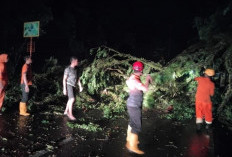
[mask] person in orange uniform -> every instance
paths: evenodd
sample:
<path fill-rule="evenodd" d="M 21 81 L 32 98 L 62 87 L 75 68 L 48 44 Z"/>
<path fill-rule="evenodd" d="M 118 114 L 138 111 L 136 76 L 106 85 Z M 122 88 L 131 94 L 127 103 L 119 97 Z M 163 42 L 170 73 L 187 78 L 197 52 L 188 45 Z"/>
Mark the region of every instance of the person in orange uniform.
<path fill-rule="evenodd" d="M 129 78 L 126 82 L 127 85 L 129 89 L 129 97 L 127 100 L 127 109 L 129 116 L 129 123 L 127 132 L 127 136 L 126 140 L 127 140 L 126 146 L 128 150 L 133 152 L 137 154 L 144 154 L 144 152 L 139 149 L 138 146 L 139 141 L 138 140 L 138 135 L 140 131 L 141 133 L 142 117 L 142 110 L 143 92 L 149 91 L 148 90 L 149 84 L 150 84 L 152 80 L 149 74 L 146 78 L 146 83 L 144 84 L 141 82 L 140 77 L 143 73 L 143 63 L 138 61 L 133 64 L 133 68 L 134 72 Z"/>
<path fill-rule="evenodd" d="M 197 132 L 198 130 L 200 132 L 204 117 L 206 124 L 206 129 L 209 129 L 211 126 L 213 118 L 212 117 L 212 107 L 211 96 L 215 95 L 214 94 L 215 85 L 214 84 L 211 80 L 210 77 L 214 76 L 215 75 L 215 71 L 212 69 L 206 69 L 204 73 L 204 76 L 194 78 L 196 79 L 194 80 L 198 82 L 197 90 L 195 98 L 196 117 Z"/>
<path fill-rule="evenodd" d="M 28 116 L 31 114 L 27 113 L 27 105 L 29 93 L 29 86 L 33 85 L 32 84 L 32 71 L 31 66 L 32 60 L 30 56 L 26 56 L 25 59 L 25 63 L 22 68 L 21 77 L 21 83 L 22 97 L 21 101 L 19 105 L 19 109 L 20 113 L 19 114 L 23 116 Z"/>
<path fill-rule="evenodd" d="M 5 95 L 5 90 L 7 85 L 8 79 L 6 64 L 8 61 L 8 55 L 6 54 L 1 54 L 0 57 L 0 115 L 2 115 L 2 107 Z"/>

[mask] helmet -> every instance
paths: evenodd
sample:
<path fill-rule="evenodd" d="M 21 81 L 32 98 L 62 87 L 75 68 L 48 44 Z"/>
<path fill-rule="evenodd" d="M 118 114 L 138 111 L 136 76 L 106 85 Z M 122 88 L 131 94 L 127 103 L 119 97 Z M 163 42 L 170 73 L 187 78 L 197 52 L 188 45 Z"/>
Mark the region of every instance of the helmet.
<path fill-rule="evenodd" d="M 143 68 L 143 63 L 139 61 L 136 61 L 133 65 L 133 70 L 135 70 L 141 72 L 143 71 L 144 67 Z"/>
<path fill-rule="evenodd" d="M 209 76 L 214 76 L 215 75 L 215 71 L 212 69 L 206 69 L 204 73 Z"/>

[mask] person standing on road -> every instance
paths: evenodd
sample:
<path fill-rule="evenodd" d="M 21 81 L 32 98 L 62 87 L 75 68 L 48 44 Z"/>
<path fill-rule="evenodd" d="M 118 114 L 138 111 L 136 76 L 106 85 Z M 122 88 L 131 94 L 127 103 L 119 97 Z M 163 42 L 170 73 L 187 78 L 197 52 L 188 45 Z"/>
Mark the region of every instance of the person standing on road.
<path fill-rule="evenodd" d="M 24 58 L 25 62 L 25 63 L 22 68 L 21 75 L 21 80 L 20 84 L 21 82 L 22 97 L 21 101 L 19 105 L 19 112 L 20 110 L 19 114 L 23 116 L 27 116 L 31 115 L 27 112 L 27 104 L 29 97 L 29 93 L 30 89 L 29 88 L 32 84 L 32 70 L 31 66 L 32 62 L 31 56 L 27 56 Z"/>
<path fill-rule="evenodd" d="M 75 101 L 75 96 L 77 77 L 77 70 L 75 69 L 78 65 L 78 59 L 75 57 L 71 57 L 70 60 L 70 65 L 66 68 L 65 69 L 63 79 L 63 94 L 68 96 L 68 101 L 66 105 L 66 108 L 63 114 L 68 116 L 70 120 L 76 120 L 76 119 L 73 115 L 72 111 L 73 105 Z M 78 81 L 79 91 L 82 92 L 83 88 L 81 84 L 81 82 L 79 78 Z"/>
<path fill-rule="evenodd" d="M 134 72 L 129 78 L 126 82 L 127 85 L 129 89 L 129 97 L 127 100 L 127 111 L 129 115 L 129 121 L 126 141 L 127 139 L 126 147 L 128 150 L 133 152 L 137 154 L 144 154 L 144 152 L 140 150 L 139 151 L 138 145 L 139 141 L 138 140 L 138 135 L 141 131 L 142 119 L 142 108 L 143 96 L 143 92 L 149 91 L 148 90 L 149 85 L 152 81 L 150 75 L 147 75 L 146 79 L 146 83 L 144 84 L 141 82 L 140 77 L 143 73 L 143 63 L 138 61 L 137 61 L 133 64 L 133 68 Z"/>
<path fill-rule="evenodd" d="M 215 71 L 212 69 L 206 69 L 204 73 L 204 76 L 196 77 L 195 79 L 198 83 L 195 99 L 196 118 L 197 131 L 200 131 L 203 122 L 203 118 L 205 119 L 206 125 L 206 129 L 208 130 L 211 126 L 213 118 L 212 117 L 212 105 L 211 96 L 215 95 L 214 94 L 215 85 L 214 84 L 211 80 L 210 77 L 214 76 L 215 75 Z"/>
<path fill-rule="evenodd" d="M 6 64 L 8 61 L 8 55 L 6 54 L 1 54 L 0 57 L 0 115 L 2 115 L 2 107 L 5 95 L 5 90 L 8 82 L 8 78 Z"/>

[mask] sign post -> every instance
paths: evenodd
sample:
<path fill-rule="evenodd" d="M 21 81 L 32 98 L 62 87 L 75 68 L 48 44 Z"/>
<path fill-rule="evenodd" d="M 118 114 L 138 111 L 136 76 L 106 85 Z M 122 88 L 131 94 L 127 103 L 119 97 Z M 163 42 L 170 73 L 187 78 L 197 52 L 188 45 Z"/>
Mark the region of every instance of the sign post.
<path fill-rule="evenodd" d="M 35 52 L 35 43 L 33 41 L 33 37 L 39 37 L 39 32 L 40 22 L 38 21 L 35 21 L 31 22 L 25 22 L 24 24 L 24 28 L 23 37 L 28 38 L 30 38 L 30 40 L 28 44 L 27 45 L 27 52 L 31 53 L 30 54 L 30 58 L 32 56 L 32 52 Z"/>

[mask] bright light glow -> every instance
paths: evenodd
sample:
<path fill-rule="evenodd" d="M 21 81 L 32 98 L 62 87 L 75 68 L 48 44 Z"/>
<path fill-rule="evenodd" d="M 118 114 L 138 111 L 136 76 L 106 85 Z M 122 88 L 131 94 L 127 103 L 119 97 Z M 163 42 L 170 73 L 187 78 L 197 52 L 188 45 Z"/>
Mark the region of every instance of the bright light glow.
<path fill-rule="evenodd" d="M 192 70 L 188 73 L 192 76 L 194 75 L 194 71 Z"/>
<path fill-rule="evenodd" d="M 172 76 L 174 80 L 176 77 L 175 71 Z"/>

